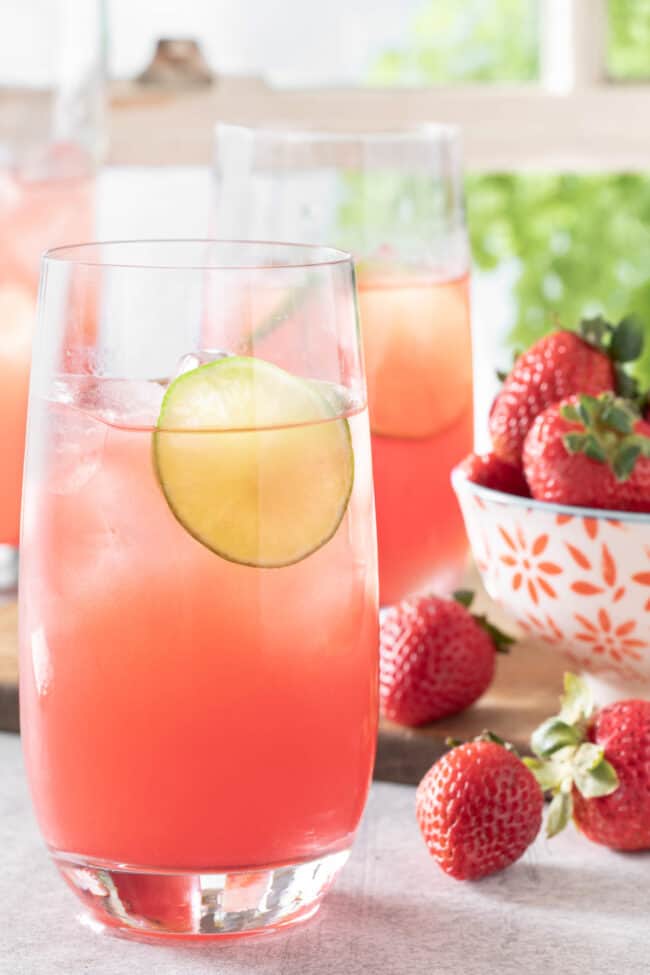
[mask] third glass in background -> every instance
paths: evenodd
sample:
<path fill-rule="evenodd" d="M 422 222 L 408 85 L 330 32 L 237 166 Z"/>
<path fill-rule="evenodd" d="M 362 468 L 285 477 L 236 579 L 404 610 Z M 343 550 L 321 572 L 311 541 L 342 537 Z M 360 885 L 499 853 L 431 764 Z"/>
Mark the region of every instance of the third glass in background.
<path fill-rule="evenodd" d="M 87 240 L 93 236 L 95 163 L 101 149 L 105 25 L 103 0 L 52 0 L 46 5 L 35 0 L 23 0 L 21 18 L 11 11 L 0 13 L 0 472 L 0 590 L 15 583 L 15 552 L 18 544 L 23 460 L 32 338 L 35 321 L 41 254 L 54 245 Z M 92 332 L 94 322 L 70 323 L 70 328 Z"/>
<path fill-rule="evenodd" d="M 459 582 L 466 564 L 467 545 L 460 513 L 450 485 L 450 470 L 471 448 L 473 432 L 472 375 L 469 294 L 469 255 L 464 217 L 461 158 L 458 133 L 451 127 L 431 125 L 401 132 L 360 135 L 218 126 L 216 136 L 217 207 L 215 232 L 219 237 L 276 238 L 310 243 L 331 242 L 352 251 L 355 258 L 367 376 L 378 527 L 381 602 L 384 606 L 425 588 L 449 593 Z"/>

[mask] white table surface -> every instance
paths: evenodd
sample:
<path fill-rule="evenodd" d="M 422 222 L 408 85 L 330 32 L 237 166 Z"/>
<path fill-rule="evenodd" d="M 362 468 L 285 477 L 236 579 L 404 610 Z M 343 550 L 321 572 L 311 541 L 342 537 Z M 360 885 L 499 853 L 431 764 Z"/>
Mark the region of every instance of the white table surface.
<path fill-rule="evenodd" d="M 89 929 L 78 922 L 78 905 L 49 862 L 32 814 L 24 776 L 18 737 L 0 733 L 0 845 L 3 861 L 0 871 L 0 974 L 5 975 L 128 975 L 278 975 L 502 975 L 633 975 L 650 972 L 650 855 L 621 855 L 596 847 L 571 830 L 550 843 L 540 838 L 522 861 L 509 870 L 476 884 L 460 883 L 447 878 L 428 857 L 414 821 L 414 788 L 375 782 L 351 859 L 315 920 L 282 935 L 235 943 L 194 947 L 154 946 L 127 942 Z"/>

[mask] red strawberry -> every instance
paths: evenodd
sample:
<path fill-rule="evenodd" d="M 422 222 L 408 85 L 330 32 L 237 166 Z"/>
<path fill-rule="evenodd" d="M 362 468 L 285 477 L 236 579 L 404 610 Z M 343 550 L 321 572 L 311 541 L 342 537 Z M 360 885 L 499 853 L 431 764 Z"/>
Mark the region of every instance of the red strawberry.
<path fill-rule="evenodd" d="M 530 493 L 527 484 L 520 468 L 502 459 L 493 453 L 482 454 L 470 453 L 460 465 L 470 481 L 476 484 L 510 494 L 529 497 Z"/>
<path fill-rule="evenodd" d="M 419 826 L 430 853 L 445 872 L 456 879 L 476 879 L 502 869 L 519 859 L 538 834 L 542 820 L 543 794 L 533 775 L 513 752 L 488 735 L 481 739 L 456 747 L 436 762 L 419 784 L 416 795 L 416 814 Z"/>
<path fill-rule="evenodd" d="M 387 610 L 382 621 L 380 637 L 380 702 L 382 714 L 391 720 L 413 726 L 432 721 L 466 708 L 482 695 L 492 681 L 495 663 L 495 651 L 505 649 L 512 639 L 503 634 L 481 617 L 473 617 L 468 608 L 473 594 L 461 592 L 454 601 L 431 595 L 407 599 Z"/>
<path fill-rule="evenodd" d="M 535 418 L 551 404 L 579 393 L 594 395 L 615 390 L 624 395 L 631 395 L 631 380 L 624 372 L 620 364 L 638 358 L 643 342 L 643 331 L 633 319 L 625 318 L 615 328 L 601 319 L 587 320 L 580 323 L 580 334 L 564 330 L 553 332 L 540 340 L 517 359 L 501 390 L 495 399 L 490 412 L 489 427 L 494 452 L 506 461 L 519 466 L 524 440 Z"/>
<path fill-rule="evenodd" d="M 562 829 L 572 814 L 576 824 L 590 840 L 618 850 L 635 850 L 650 849 L 650 701 L 638 700 L 620 701 L 595 713 L 588 688 L 575 675 L 565 676 L 565 693 L 560 714 L 544 723 L 533 735 L 532 746 L 538 758 L 526 761 L 542 786 L 555 794 L 549 812 L 547 831 L 551 836 Z"/>
<path fill-rule="evenodd" d="M 549 407 L 535 421 L 526 439 L 523 453 L 524 471 L 533 497 L 540 500 L 564 504 L 607 509 L 643 512 L 650 512 L 650 423 L 640 419 L 631 405 L 608 394 L 604 394 L 597 399 L 586 396 L 575 397 Z"/>
<path fill-rule="evenodd" d="M 617 789 L 609 795 L 598 798 L 584 798 L 578 790 L 574 790 L 574 819 L 584 834 L 593 841 L 618 850 L 638 850 L 650 848 L 650 701 L 638 700 L 619 701 L 600 711 L 595 717 L 588 730 L 588 740 L 603 748 L 605 758 L 615 770 L 619 784 Z"/>

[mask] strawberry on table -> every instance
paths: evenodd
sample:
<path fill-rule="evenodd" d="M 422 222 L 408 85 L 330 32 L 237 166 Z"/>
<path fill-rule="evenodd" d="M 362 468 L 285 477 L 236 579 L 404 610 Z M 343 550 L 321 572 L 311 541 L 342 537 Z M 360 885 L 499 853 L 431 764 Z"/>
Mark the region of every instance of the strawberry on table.
<path fill-rule="evenodd" d="M 525 438 L 535 418 L 550 405 L 578 393 L 595 396 L 606 391 L 617 392 L 625 396 L 631 396 L 636 386 L 622 365 L 639 357 L 643 343 L 643 333 L 639 324 L 629 316 L 614 327 L 600 318 L 581 321 L 578 332 L 563 330 L 554 331 L 538 341 L 519 357 L 495 399 L 490 412 L 489 427 L 494 452 L 504 460 L 519 466 Z"/>
<path fill-rule="evenodd" d="M 486 734 L 477 740 L 457 746 L 436 762 L 419 784 L 416 795 L 416 817 L 429 852 L 446 874 L 458 879 L 477 879 L 505 868 L 519 859 L 538 834 L 542 822 L 543 793 L 535 778 L 514 752 L 493 736 Z"/>
<path fill-rule="evenodd" d="M 588 688 L 580 679 L 567 673 L 561 713 L 541 724 L 530 741 L 537 758 L 525 760 L 543 789 L 553 792 L 546 831 L 550 837 L 560 831 L 572 816 L 579 829 L 592 841 L 617 850 L 630 851 L 650 849 L 650 700 L 622 700 L 595 712 Z"/>
<path fill-rule="evenodd" d="M 520 467 L 502 459 L 493 453 L 480 454 L 472 453 L 465 458 L 460 466 L 470 481 L 478 485 L 507 493 L 527 497 L 531 495 Z"/>
<path fill-rule="evenodd" d="M 464 709 L 480 697 L 491 683 L 494 673 L 496 651 L 504 651 L 514 641 L 480 616 L 473 616 L 469 609 L 474 594 L 462 591 L 452 600 L 430 595 L 409 598 L 388 609 L 383 617 L 380 634 L 380 703 L 383 716 L 400 723 L 413 726 L 436 720 Z"/>
<path fill-rule="evenodd" d="M 539 500 L 571 505 L 640 512 L 650 512 L 650 423 L 640 418 L 633 405 L 610 394 L 604 394 L 597 398 L 583 395 L 571 398 L 548 408 L 536 419 L 526 439 L 523 453 L 524 471 L 533 497 Z"/>

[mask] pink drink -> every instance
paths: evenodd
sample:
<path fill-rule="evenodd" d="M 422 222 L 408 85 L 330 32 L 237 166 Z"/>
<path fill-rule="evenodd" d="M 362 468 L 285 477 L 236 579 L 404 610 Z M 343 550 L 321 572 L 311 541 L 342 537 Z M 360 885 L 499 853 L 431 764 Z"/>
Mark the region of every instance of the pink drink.
<path fill-rule="evenodd" d="M 467 543 L 460 511 L 450 483 L 450 471 L 471 448 L 473 430 L 472 407 L 472 370 L 468 276 L 442 280 L 424 272 L 367 273 L 360 269 L 358 287 L 367 376 L 377 517 L 381 603 L 386 606 L 413 592 L 429 587 L 446 594 L 459 584 L 466 562 Z"/>
<path fill-rule="evenodd" d="M 37 169 L 0 169 L 0 472 L 0 544 L 18 545 L 23 458 L 32 333 L 34 324 L 41 255 L 45 249 L 56 244 L 85 240 L 92 235 L 93 183 L 88 162 L 75 148 L 58 146 Z"/>
<path fill-rule="evenodd" d="M 71 385 L 60 387 L 61 401 L 47 404 L 36 432 L 40 453 L 29 475 L 21 556 L 22 710 L 25 749 L 35 804 L 43 833 L 52 850 L 88 861 L 132 864 L 172 871 L 258 869 L 310 860 L 348 849 L 362 811 L 372 771 L 377 717 L 376 677 L 377 617 L 370 447 L 365 411 L 348 414 L 355 465 L 354 485 L 347 510 L 332 539 L 298 563 L 270 570 L 228 562 L 200 544 L 174 519 L 152 466 L 152 427 L 163 391 L 161 385 L 90 381 L 82 394 Z M 143 911 L 151 882 L 125 879 L 124 897 Z M 189 925 L 159 893 L 153 910 L 164 923 Z M 106 390 L 129 407 L 129 414 L 102 410 Z"/>

